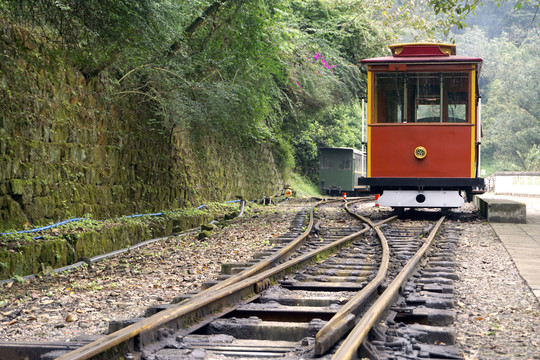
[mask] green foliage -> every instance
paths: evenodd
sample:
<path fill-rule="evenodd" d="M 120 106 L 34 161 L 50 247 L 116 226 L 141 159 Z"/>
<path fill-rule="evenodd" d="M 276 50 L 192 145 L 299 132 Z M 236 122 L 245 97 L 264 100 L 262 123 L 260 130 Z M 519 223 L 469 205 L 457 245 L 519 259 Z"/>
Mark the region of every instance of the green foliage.
<path fill-rule="evenodd" d="M 359 66 L 361 59 L 387 53 L 387 45 L 404 32 L 415 38 L 433 31 L 433 23 L 425 21 L 424 13 L 416 3 L 379 0 L 367 3 L 359 0 L 334 1 L 330 0 L 191 1 L 173 0 L 0 0 L 0 10 L 3 16 L 28 28 L 66 54 L 69 61 L 90 78 L 106 83 L 110 102 L 128 98 L 139 105 L 141 111 L 151 111 L 148 122 L 160 135 L 169 134 L 172 140 L 177 132 L 191 132 L 195 136 L 219 134 L 235 138 L 248 152 L 254 144 L 267 144 L 279 169 L 285 174 L 294 168 L 315 182 L 319 146 L 342 146 L 361 147 L 358 101 L 365 93 L 365 79 Z"/>
<path fill-rule="evenodd" d="M 316 185 L 309 180 L 297 174 L 293 174 L 291 177 L 291 185 L 292 189 L 296 192 L 296 196 L 301 197 L 319 196 L 321 195 L 317 185 Z"/>
<path fill-rule="evenodd" d="M 280 167 L 281 172 L 286 173 L 295 167 L 294 149 L 290 143 L 286 141 L 281 137 L 278 137 L 273 152 Z"/>
<path fill-rule="evenodd" d="M 484 4 L 484 2 L 480 0 L 429 0 L 428 3 L 434 10 L 436 14 L 441 14 L 445 16 L 441 21 L 441 25 L 445 31 L 445 35 L 448 35 L 453 27 L 455 27 L 459 30 L 464 29 L 467 25 L 466 17 L 470 14 L 476 14 Z M 508 7 L 507 4 L 513 4 L 513 11 L 519 11 L 523 8 L 537 9 L 533 11 L 534 15 L 530 18 L 529 22 L 532 23 L 537 20 L 536 27 L 540 26 L 540 23 L 536 17 L 536 13 L 540 5 L 540 2 L 533 0 L 494 0 L 498 7 Z"/>
<path fill-rule="evenodd" d="M 529 150 L 528 152 L 523 154 L 519 153 L 520 157 L 524 159 L 523 160 L 525 167 L 528 171 L 540 171 L 540 148 L 538 144 L 534 144 Z"/>
<path fill-rule="evenodd" d="M 480 28 L 474 27 L 469 31 L 456 37 L 461 54 L 479 56 L 484 59 L 483 71 L 481 75 L 482 110 L 483 132 L 484 136 L 482 148 L 483 163 L 492 171 L 535 171 L 539 170 L 538 149 L 540 142 L 540 94 L 536 86 L 540 81 L 540 75 L 538 71 L 540 47 L 535 32 L 531 29 L 527 36 L 520 35 L 521 41 L 517 42 L 510 40 L 514 38 L 513 33 L 502 32 L 502 36 L 490 39 Z M 514 30 L 513 26 L 507 30 Z"/>
<path fill-rule="evenodd" d="M 378 54 L 384 43 L 389 42 L 390 32 L 382 30 L 372 18 L 374 11 L 357 1 L 334 2 L 328 1 L 285 1 L 271 2 L 262 1 L 246 3 L 225 2 L 188 36 L 177 39 L 174 56 L 158 67 L 140 67 L 121 79 L 123 87 L 137 87 L 143 78 L 147 80 L 144 88 L 139 88 L 148 100 L 154 102 L 159 121 L 173 132 L 185 129 L 203 129 L 206 133 L 218 130 L 230 134 L 249 147 L 254 143 L 270 143 L 279 167 L 285 172 L 294 165 L 304 174 L 312 173 L 318 155 L 308 131 L 323 127 L 316 122 L 329 109 L 343 109 L 355 103 L 364 92 L 365 82 L 358 66 L 360 59 Z M 336 65 L 331 72 L 313 58 L 318 52 L 328 64 Z"/>
<path fill-rule="evenodd" d="M 1 9 L 13 20 L 33 28 L 36 33 L 61 47 L 68 52 L 74 64 L 87 76 L 95 76 L 105 68 L 114 65 L 121 68 L 127 56 L 128 62 L 137 61 L 144 61 L 157 52 L 164 51 L 174 37 L 182 31 L 181 26 L 184 22 L 182 5 L 174 1 L 162 0 L 87 0 L 83 1 L 71 0 L 3 0 Z"/>

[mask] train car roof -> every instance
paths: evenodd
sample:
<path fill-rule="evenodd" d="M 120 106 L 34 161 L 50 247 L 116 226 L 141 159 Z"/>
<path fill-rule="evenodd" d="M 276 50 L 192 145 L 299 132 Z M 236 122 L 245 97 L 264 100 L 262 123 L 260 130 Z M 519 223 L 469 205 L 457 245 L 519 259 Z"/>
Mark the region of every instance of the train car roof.
<path fill-rule="evenodd" d="M 346 147 L 321 147 L 318 149 L 323 150 L 347 150 L 352 151 L 356 153 L 363 154 L 363 152 L 354 148 Z"/>
<path fill-rule="evenodd" d="M 427 43 L 415 43 L 411 44 L 400 44 L 390 45 L 392 56 L 379 57 L 360 60 L 363 65 L 378 64 L 378 65 L 396 63 L 408 63 L 421 64 L 438 63 L 436 64 L 447 63 L 460 63 L 477 64 L 479 69 L 483 60 L 477 57 L 457 56 L 456 53 L 455 45 L 451 44 Z"/>

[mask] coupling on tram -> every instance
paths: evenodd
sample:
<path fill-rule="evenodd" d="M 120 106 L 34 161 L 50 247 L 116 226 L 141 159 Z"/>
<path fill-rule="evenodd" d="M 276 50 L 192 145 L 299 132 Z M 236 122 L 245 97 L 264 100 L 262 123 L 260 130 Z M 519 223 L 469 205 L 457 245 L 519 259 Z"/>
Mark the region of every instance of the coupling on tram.
<path fill-rule="evenodd" d="M 481 58 L 456 55 L 456 46 L 452 44 L 417 43 L 390 45 L 391 56 L 381 57 L 362 60 L 362 65 L 367 71 L 368 82 L 367 95 L 367 139 L 365 153 L 361 152 L 366 157 L 365 174 L 356 178 L 355 188 L 369 188 L 370 193 L 379 195 L 378 205 L 396 208 L 454 208 L 462 206 L 467 201 L 472 201 L 473 194 L 485 192 L 485 181 L 480 175 L 481 153 L 481 101 L 478 85 L 482 62 Z M 321 184 L 328 188 L 327 177 L 321 179 Z M 324 164 L 321 151 L 321 175 Z"/>

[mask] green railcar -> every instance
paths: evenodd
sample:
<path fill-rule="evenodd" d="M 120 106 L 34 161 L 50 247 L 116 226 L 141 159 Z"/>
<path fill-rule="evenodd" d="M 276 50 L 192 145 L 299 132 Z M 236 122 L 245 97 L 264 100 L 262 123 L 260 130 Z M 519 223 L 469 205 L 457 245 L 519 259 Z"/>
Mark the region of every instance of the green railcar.
<path fill-rule="evenodd" d="M 358 178 L 366 176 L 366 165 L 365 161 L 366 157 L 364 152 L 352 148 L 338 147 L 325 147 L 319 149 L 320 153 L 319 181 L 320 189 L 324 194 L 333 195 L 339 195 L 346 193 L 351 195 L 358 194 L 367 190 L 365 186 L 358 186 Z"/>

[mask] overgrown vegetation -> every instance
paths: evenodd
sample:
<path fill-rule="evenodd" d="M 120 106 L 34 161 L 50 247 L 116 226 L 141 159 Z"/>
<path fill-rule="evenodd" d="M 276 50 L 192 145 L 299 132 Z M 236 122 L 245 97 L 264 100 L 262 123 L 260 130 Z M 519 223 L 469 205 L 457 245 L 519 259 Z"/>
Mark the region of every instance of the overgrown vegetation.
<path fill-rule="evenodd" d="M 540 51 L 539 38 L 540 20 L 537 16 L 539 3 L 517 1 L 517 3 L 498 1 L 494 3 L 487 3 L 481 8 L 477 8 L 477 16 L 470 16 L 465 20 L 471 26 L 455 35 L 460 54 L 481 57 L 484 61 L 480 81 L 482 100 L 483 141 L 482 150 L 483 167 L 488 175 L 497 171 L 540 171 L 540 93 L 538 89 L 540 74 L 537 70 L 540 65 Z"/>
<path fill-rule="evenodd" d="M 445 40 L 439 28 L 443 25 L 447 31 L 464 26 L 464 16 L 470 13 L 484 11 L 476 0 L 460 2 L 442 0 L 402 1 L 379 0 L 367 3 L 359 0 L 273 0 L 247 1 L 243 0 L 197 1 L 163 0 L 0 0 L 0 16 L 6 21 L 25 28 L 44 45 L 35 50 L 46 56 L 62 58 L 58 63 L 77 68 L 88 81 L 97 81 L 109 102 L 130 98 L 152 112 L 146 121 L 160 133 L 173 137 L 175 133 L 189 132 L 196 140 L 210 134 L 235 138 L 249 154 L 254 143 L 266 143 L 272 150 L 272 156 L 284 174 L 295 171 L 311 181 L 317 183 L 318 148 L 322 146 L 346 146 L 360 148 L 360 100 L 365 94 L 365 79 L 359 66 L 361 59 L 387 53 L 388 44 L 395 41 L 414 41 Z M 537 83 L 538 41 L 532 41 L 535 30 L 515 30 L 516 21 L 510 18 L 505 32 L 496 38 L 479 30 L 456 35 L 459 52 L 486 58 L 482 86 L 488 85 L 486 90 L 484 158 L 492 169 L 522 169 L 535 170 L 539 168 L 538 92 L 533 85 Z M 510 2 L 499 0 L 498 5 L 520 8 L 520 14 L 534 15 L 539 6 L 532 1 Z M 488 44 L 490 49 L 479 55 L 479 44 Z M 506 136 L 509 128 L 516 136 Z"/>
<path fill-rule="evenodd" d="M 383 53 L 398 31 L 414 29 L 419 37 L 434 29 L 434 24 L 425 22 L 416 4 L 406 2 L 399 6 L 388 0 L 366 3 L 361 1 L 299 0 L 255 1 L 233 0 L 224 1 L 134 0 L 81 1 L 67 0 L 1 0 L 0 7 L 2 17 L 29 29 L 37 36 L 44 39 L 88 79 L 97 79 L 107 85 L 110 101 L 125 97 L 133 97 L 153 109 L 153 116 L 147 120 L 158 129 L 172 135 L 176 132 L 223 133 L 236 138 L 248 151 L 253 143 L 268 143 L 273 150 L 273 155 L 285 173 L 294 169 L 315 182 L 317 147 L 321 145 L 359 146 L 357 138 L 359 126 L 354 120 L 358 113 L 357 103 L 365 91 L 365 81 L 359 67 L 360 59 Z"/>
<path fill-rule="evenodd" d="M 297 174 L 291 174 L 291 185 L 295 192 L 295 195 L 299 197 L 303 197 L 320 196 L 320 189 L 312 183 L 312 182 Z"/>
<path fill-rule="evenodd" d="M 132 224 L 139 225 L 149 229 L 171 227 L 172 232 L 177 232 L 187 230 L 184 224 L 198 222 L 191 219 L 212 219 L 223 218 L 238 211 L 238 205 L 233 203 L 228 204 L 218 203 L 208 203 L 203 209 L 191 208 L 184 208 L 173 211 L 166 211 L 162 213 L 154 214 L 144 214 L 133 216 L 127 216 L 115 219 L 99 220 L 95 220 L 91 218 L 91 214 L 87 214 L 84 218 L 56 226 L 50 227 L 46 227 L 42 230 L 38 231 L 34 231 L 30 229 L 25 231 L 7 231 L 0 234 L 0 249 L 5 248 L 15 250 L 21 245 L 31 243 L 44 242 L 56 239 L 71 239 L 83 233 L 92 232 L 101 232 L 116 227 L 120 227 Z"/>

